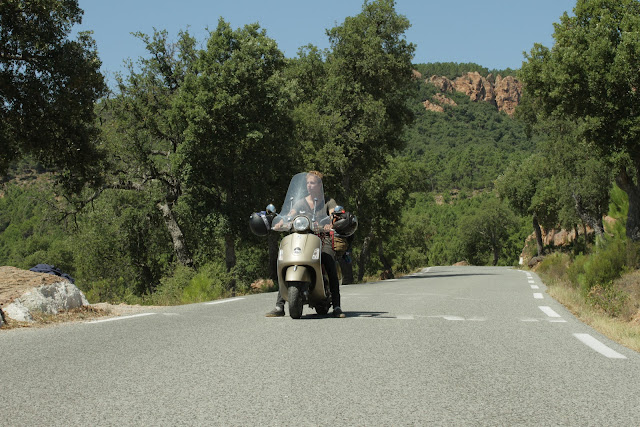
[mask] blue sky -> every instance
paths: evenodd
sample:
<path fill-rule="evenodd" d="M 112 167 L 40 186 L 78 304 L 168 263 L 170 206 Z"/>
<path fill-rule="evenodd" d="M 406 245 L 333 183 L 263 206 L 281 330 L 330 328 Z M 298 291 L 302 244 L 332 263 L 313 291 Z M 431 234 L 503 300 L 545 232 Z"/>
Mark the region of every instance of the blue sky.
<path fill-rule="evenodd" d="M 347 16 L 354 16 L 361 11 L 363 0 L 224 0 L 79 0 L 79 5 L 85 12 L 82 24 L 75 30 L 92 30 L 98 46 L 99 55 L 103 63 L 102 70 L 111 82 L 114 73 L 124 71 L 123 62 L 128 58 L 134 60 L 146 54 L 142 43 L 130 34 L 137 31 L 152 34 L 154 28 L 167 30 L 173 40 L 179 31 L 186 29 L 201 42 L 207 39 L 206 28 L 215 29 L 219 18 L 223 18 L 235 28 L 258 22 L 277 43 L 287 57 L 295 57 L 299 48 L 310 43 L 321 48 L 329 47 L 325 30 L 341 24 Z M 413 63 L 440 62 L 474 62 L 491 69 L 520 68 L 523 60 L 523 51 L 529 51 L 536 42 L 552 47 L 553 25 L 565 11 L 571 13 L 576 0 L 459 0 L 451 2 L 439 0 L 396 0 L 396 11 L 408 18 L 412 26 L 406 33 L 406 39 L 417 45 Z"/>

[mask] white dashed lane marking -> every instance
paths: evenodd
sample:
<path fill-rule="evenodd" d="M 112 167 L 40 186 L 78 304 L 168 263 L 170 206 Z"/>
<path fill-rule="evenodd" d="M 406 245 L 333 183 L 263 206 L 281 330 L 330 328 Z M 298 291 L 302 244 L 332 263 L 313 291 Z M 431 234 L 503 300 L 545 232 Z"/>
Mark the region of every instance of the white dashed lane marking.
<path fill-rule="evenodd" d="M 548 306 L 539 306 L 538 308 L 549 317 L 556 318 L 560 318 L 561 316 L 550 307 Z"/>
<path fill-rule="evenodd" d="M 626 356 L 622 355 L 604 344 L 592 336 L 588 334 L 580 333 L 575 333 L 572 335 L 589 347 L 608 358 L 617 359 L 626 359 Z"/>

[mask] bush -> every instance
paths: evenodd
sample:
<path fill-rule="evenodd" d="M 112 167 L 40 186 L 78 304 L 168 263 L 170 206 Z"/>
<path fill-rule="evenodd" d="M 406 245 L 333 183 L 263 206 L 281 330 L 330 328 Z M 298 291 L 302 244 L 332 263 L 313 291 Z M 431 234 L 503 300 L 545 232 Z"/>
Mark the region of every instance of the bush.
<path fill-rule="evenodd" d="M 196 271 L 193 269 L 182 265 L 178 265 L 171 276 L 166 276 L 161 279 L 160 283 L 152 294 L 146 296 L 145 300 L 150 304 L 159 305 L 170 305 L 179 304 L 182 299 L 182 292 L 189 284 L 192 278 L 196 275 Z"/>
<path fill-rule="evenodd" d="M 227 292 L 227 285 L 230 281 L 230 276 L 223 265 L 215 263 L 209 263 L 202 267 L 197 271 L 186 266 L 178 265 L 171 276 L 162 278 L 159 284 L 154 292 L 145 298 L 146 303 L 158 305 L 166 305 L 187 304 L 215 300 L 226 296 Z"/>
<path fill-rule="evenodd" d="M 195 303 L 214 300 L 226 296 L 227 291 L 226 286 L 230 279 L 225 267 L 219 264 L 213 263 L 209 263 L 200 269 L 198 273 L 190 279 L 188 285 L 182 290 L 181 301 L 184 304 Z"/>
<path fill-rule="evenodd" d="M 570 263 L 570 257 L 566 254 L 557 252 L 549 256 L 545 257 L 543 261 L 539 265 L 538 272 L 545 275 L 554 281 L 567 281 L 567 267 Z"/>
<path fill-rule="evenodd" d="M 580 277 L 585 275 L 585 265 L 589 258 L 584 255 L 577 255 L 572 264 L 570 264 L 567 270 L 567 278 L 574 289 L 580 286 Z"/>
<path fill-rule="evenodd" d="M 597 285 L 606 286 L 610 285 L 615 279 L 619 278 L 626 269 L 627 254 L 626 243 L 618 240 L 614 240 L 604 244 L 596 253 L 591 256 L 584 266 L 584 275 L 579 276 L 582 280 L 579 279 L 580 285 L 583 295 L 587 296 L 593 287 Z"/>
<path fill-rule="evenodd" d="M 617 317 L 621 317 L 628 316 L 628 308 L 627 310 L 628 296 L 626 293 L 610 284 L 606 285 L 599 285 L 599 284 L 592 287 L 589 291 L 586 297 L 587 301 L 593 306 L 601 309 L 610 316 Z"/>

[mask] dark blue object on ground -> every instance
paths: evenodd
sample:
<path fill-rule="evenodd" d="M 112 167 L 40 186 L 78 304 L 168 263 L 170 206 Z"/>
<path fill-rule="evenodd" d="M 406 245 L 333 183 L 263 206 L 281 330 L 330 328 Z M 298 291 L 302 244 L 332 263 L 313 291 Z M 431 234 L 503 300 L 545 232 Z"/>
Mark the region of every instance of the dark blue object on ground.
<path fill-rule="evenodd" d="M 46 264 L 38 264 L 30 269 L 30 271 L 40 273 L 44 273 L 56 275 L 64 278 L 68 280 L 73 284 L 75 283 L 74 279 L 70 276 L 54 266 Z"/>

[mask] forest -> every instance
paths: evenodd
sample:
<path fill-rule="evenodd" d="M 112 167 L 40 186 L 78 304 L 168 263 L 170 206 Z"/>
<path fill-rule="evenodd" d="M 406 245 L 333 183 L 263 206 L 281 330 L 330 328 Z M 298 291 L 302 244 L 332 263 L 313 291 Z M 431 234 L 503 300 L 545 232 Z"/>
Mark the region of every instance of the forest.
<path fill-rule="evenodd" d="M 273 279 L 271 252 L 279 236 L 256 237 L 248 229 L 249 214 L 281 201 L 291 175 L 305 170 L 323 171 L 325 190 L 360 219 L 349 263 L 344 265 L 351 281 L 360 282 L 407 273 L 423 267 L 464 262 L 476 265 L 517 266 L 528 236 L 534 236 L 524 251 L 527 259 L 557 251 L 573 266 L 573 282 L 586 296 L 604 293 L 621 274 L 639 268 L 636 243 L 640 238 L 640 208 L 638 139 L 640 40 L 626 35 L 640 32 L 640 8 L 637 0 L 606 0 L 613 13 L 593 8 L 590 1 L 578 0 L 573 17 L 562 16 L 553 38 L 564 41 L 550 48 L 535 44 L 520 70 L 491 70 L 474 63 L 413 63 L 415 46 L 403 35 L 410 25 L 389 0 L 365 1 L 361 13 L 326 31 L 331 48 L 302 47 L 295 58 L 286 58 L 258 23 L 234 29 L 222 17 L 205 40 L 195 40 L 186 29 L 175 36 L 163 31 L 135 35 L 148 51 L 117 78 L 117 88 L 106 87 L 94 41 L 88 32 L 71 41 L 70 29 L 83 15 L 76 2 L 21 1 L 0 5 L 0 92 L 3 102 L 0 136 L 0 264 L 27 269 L 39 263 L 52 264 L 74 277 L 91 302 L 104 301 L 149 304 L 180 304 L 257 291 L 255 284 Z M 515 118 L 459 92 L 446 94 L 456 102 L 441 112 L 426 111 L 422 103 L 439 92 L 435 86 L 414 77 L 414 70 L 425 76 L 437 75 L 453 79 L 475 70 L 483 76 L 516 76 L 525 86 Z M 563 228 L 577 236 L 563 249 L 543 243 L 544 231 Z M 596 263 L 606 273 L 596 282 L 586 279 Z M 614 226 L 602 221 L 612 217 Z"/>

